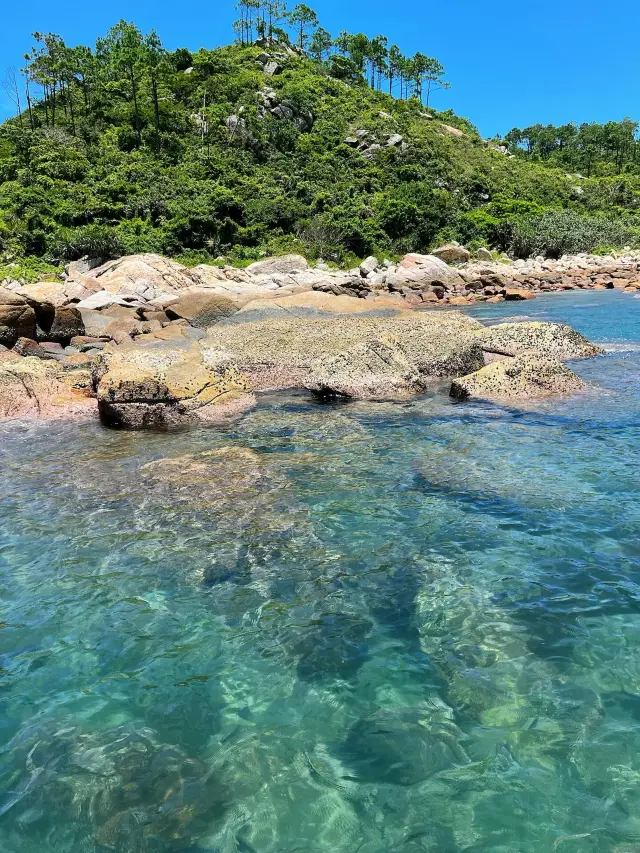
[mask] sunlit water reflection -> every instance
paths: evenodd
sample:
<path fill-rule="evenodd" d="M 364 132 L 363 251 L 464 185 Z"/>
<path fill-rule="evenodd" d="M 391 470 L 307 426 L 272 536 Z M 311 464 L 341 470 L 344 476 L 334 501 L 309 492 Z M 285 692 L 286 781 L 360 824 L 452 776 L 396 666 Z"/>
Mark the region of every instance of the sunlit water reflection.
<path fill-rule="evenodd" d="M 638 437 L 640 430 L 640 302 L 616 292 L 543 297 L 531 303 L 472 309 L 487 321 L 523 314 L 568 322 L 608 348 L 608 355 L 573 367 L 600 390 L 528 411 L 477 403 L 453 404 L 441 390 L 406 404 L 317 405 L 304 395 L 273 395 L 231 429 L 128 435 L 89 424 L 4 424 L 0 428 L 0 849 L 9 853 L 357 853 L 472 853 L 637 853 L 640 849 L 640 586 Z M 188 460 L 149 466 L 153 461 L 232 447 L 209 458 L 204 474 Z"/>

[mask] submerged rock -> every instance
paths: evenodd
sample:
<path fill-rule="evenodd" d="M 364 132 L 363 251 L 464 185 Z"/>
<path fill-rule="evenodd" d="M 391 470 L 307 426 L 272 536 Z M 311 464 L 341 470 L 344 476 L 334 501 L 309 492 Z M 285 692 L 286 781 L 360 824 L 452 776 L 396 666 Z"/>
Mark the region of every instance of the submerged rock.
<path fill-rule="evenodd" d="M 304 631 L 304 637 L 295 645 L 295 653 L 300 655 L 297 670 L 299 678 L 305 681 L 314 681 L 326 678 L 342 678 L 347 679 L 353 677 L 368 658 L 367 636 L 373 627 L 370 621 L 359 617 L 343 613 L 330 613 L 313 620 L 312 626 Z"/>
<path fill-rule="evenodd" d="M 438 723 L 430 723 L 428 711 L 423 718 L 420 713 L 413 710 L 393 712 L 381 710 L 370 717 L 359 720 L 351 729 L 340 751 L 340 756 L 361 783 L 385 783 L 403 786 L 410 786 L 422 782 L 431 776 L 464 761 L 462 753 L 455 741 L 456 732 Z"/>
<path fill-rule="evenodd" d="M 564 394 L 573 394 L 584 390 L 588 387 L 586 383 L 556 359 L 542 355 L 536 351 L 524 351 L 518 356 L 490 364 L 476 372 L 456 380 L 451 384 L 450 395 L 458 399 L 474 398 L 503 400 L 508 399 L 532 399 Z"/>
<path fill-rule="evenodd" d="M 139 474 L 152 485 L 153 500 L 171 508 L 171 514 L 187 513 L 192 523 L 195 516 L 199 525 L 211 525 L 213 539 L 216 543 L 213 560 L 203 569 L 203 581 L 212 584 L 233 581 L 249 581 L 252 570 L 258 568 L 277 574 L 281 553 L 300 541 L 308 559 L 311 534 L 307 511 L 292 498 L 288 479 L 260 455 L 245 447 L 229 446 L 213 450 L 155 461 L 142 466 Z"/>
<path fill-rule="evenodd" d="M 148 840 L 156 838 L 161 845 L 153 850 L 168 850 L 178 843 L 188 848 L 211 824 L 223 816 L 229 803 L 229 795 L 219 776 L 208 764 L 176 747 L 160 743 L 152 730 L 145 728 L 135 730 L 125 727 L 87 732 L 75 727 L 51 725 L 19 736 L 13 744 L 12 759 L 15 765 L 13 795 L 4 805 L 5 811 L 12 810 L 16 821 L 36 819 L 41 811 L 55 811 L 58 828 L 75 834 L 76 849 L 85 849 L 86 844 L 119 853 L 140 853 L 149 849 Z M 92 841 L 86 836 L 88 817 L 96 832 Z"/>
<path fill-rule="evenodd" d="M 602 348 L 588 341 L 585 337 L 568 325 L 548 322 L 510 322 L 489 327 L 480 334 L 482 348 L 487 352 L 510 356 L 516 356 L 524 351 L 534 349 L 539 350 L 541 354 L 562 360 L 589 358 L 605 353 Z"/>
<path fill-rule="evenodd" d="M 247 380 L 238 369 L 234 361 L 227 353 L 201 342 L 184 339 L 169 340 L 149 340 L 142 344 L 125 345 L 102 352 L 94 376 L 100 414 L 104 424 L 132 429 L 173 427 L 200 421 L 221 422 L 251 407 L 254 403 Z"/>

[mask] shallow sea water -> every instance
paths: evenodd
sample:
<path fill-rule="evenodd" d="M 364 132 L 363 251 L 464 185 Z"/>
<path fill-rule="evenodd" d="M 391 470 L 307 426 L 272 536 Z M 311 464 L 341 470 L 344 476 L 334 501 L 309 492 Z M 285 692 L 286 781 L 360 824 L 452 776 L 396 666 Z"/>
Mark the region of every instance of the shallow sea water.
<path fill-rule="evenodd" d="M 452 403 L 442 390 L 406 404 L 319 405 L 302 394 L 264 396 L 258 408 L 232 427 L 165 434 L 127 434 L 87 423 L 0 425 L 0 850 L 4 853 L 417 853 L 601 853 L 640 852 L 640 491 L 640 300 L 608 292 L 548 296 L 529 303 L 477 307 L 470 312 L 490 322 L 517 315 L 568 322 L 609 349 L 607 356 L 573 365 L 598 390 L 526 411 L 480 403 Z M 263 467 L 254 487 L 236 488 L 234 481 L 176 490 L 151 478 L 146 462 L 229 446 L 252 450 Z"/>

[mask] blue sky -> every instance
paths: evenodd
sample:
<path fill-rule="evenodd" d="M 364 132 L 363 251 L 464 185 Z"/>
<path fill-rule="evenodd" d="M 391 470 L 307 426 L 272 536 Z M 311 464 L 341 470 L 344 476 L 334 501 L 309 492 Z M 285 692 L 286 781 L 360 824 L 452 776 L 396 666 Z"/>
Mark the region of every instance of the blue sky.
<path fill-rule="evenodd" d="M 418 50 L 436 57 L 444 64 L 452 89 L 437 94 L 432 105 L 469 117 L 485 136 L 539 122 L 548 123 L 619 120 L 629 115 L 640 120 L 640 52 L 637 47 L 637 34 L 640 27 L 640 4 L 635 0 L 618 0 L 612 7 L 595 0 L 538 0 L 533 3 L 508 4 L 501 0 L 450 0 L 433 4 L 412 0 L 347 0 L 318 0 L 309 4 L 318 12 L 323 26 L 335 34 L 341 29 L 386 35 L 408 54 Z M 61 34 L 69 44 L 90 44 L 121 17 L 134 21 L 145 31 L 155 26 L 167 48 L 213 46 L 231 41 L 231 23 L 235 16 L 232 0 L 191 0 L 187 3 L 164 0 L 112 0 L 108 3 L 64 0 L 53 3 L 40 0 L 7 3 L 0 32 L 0 79 L 8 66 L 20 67 L 21 56 L 31 45 L 30 33 L 36 29 Z M 0 119 L 11 114 L 11 104 L 0 90 Z"/>

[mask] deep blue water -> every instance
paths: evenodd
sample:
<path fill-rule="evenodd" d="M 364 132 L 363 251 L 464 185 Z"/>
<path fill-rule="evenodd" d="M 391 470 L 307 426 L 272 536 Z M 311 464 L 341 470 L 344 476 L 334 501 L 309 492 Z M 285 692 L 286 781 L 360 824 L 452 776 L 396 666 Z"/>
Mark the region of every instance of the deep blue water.
<path fill-rule="evenodd" d="M 453 403 L 440 390 L 408 404 L 317 405 L 302 394 L 264 397 L 259 408 L 225 431 L 211 429 L 169 434 L 126 434 L 87 423 L 0 425 L 0 850 L 4 853 L 410 853 L 638 853 L 640 849 L 640 480 L 640 300 L 607 292 L 554 295 L 525 304 L 477 307 L 470 312 L 490 321 L 514 315 L 567 321 L 611 351 L 573 367 L 597 388 L 581 396 L 524 410 L 477 403 Z M 227 455 L 219 477 L 185 484 L 142 467 L 150 461 L 226 447 L 249 449 Z"/>

